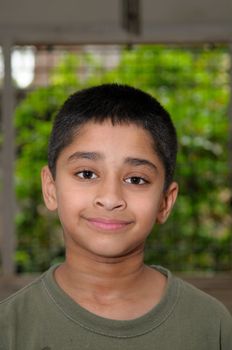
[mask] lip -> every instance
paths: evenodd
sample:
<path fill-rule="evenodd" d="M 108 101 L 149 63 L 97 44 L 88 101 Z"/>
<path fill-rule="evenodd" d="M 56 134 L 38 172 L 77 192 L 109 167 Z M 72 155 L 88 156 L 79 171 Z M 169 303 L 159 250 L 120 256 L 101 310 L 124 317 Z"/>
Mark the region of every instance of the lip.
<path fill-rule="evenodd" d="M 90 225 L 98 229 L 104 230 L 108 230 L 110 231 L 114 230 L 118 230 L 122 229 L 126 227 L 130 224 L 132 223 L 132 221 L 118 220 L 114 219 L 102 218 L 86 218 L 86 219 Z"/>

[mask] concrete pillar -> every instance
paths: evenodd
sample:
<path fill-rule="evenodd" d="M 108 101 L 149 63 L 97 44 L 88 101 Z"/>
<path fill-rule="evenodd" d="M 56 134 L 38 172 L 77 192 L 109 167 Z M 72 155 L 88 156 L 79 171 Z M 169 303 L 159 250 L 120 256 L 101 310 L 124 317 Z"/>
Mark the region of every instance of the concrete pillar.
<path fill-rule="evenodd" d="M 10 41 L 6 41 L 3 45 L 4 71 L 4 81 L 2 95 L 2 126 L 3 138 L 1 163 L 2 173 L 2 187 L 0 191 L 1 203 L 0 202 L 1 208 L 1 249 L 2 271 L 4 275 L 13 275 L 15 268 L 14 263 L 15 241 L 15 207 L 16 209 L 15 201 L 14 178 L 14 161 L 15 157 L 14 136 L 13 116 L 14 106 L 14 89 L 12 83 L 11 54 L 12 46 Z"/>
<path fill-rule="evenodd" d="M 230 97 L 228 113 L 229 123 L 229 165 L 228 163 L 229 169 L 229 174 L 230 188 L 232 192 L 232 42 L 230 45 Z M 231 204 L 232 206 L 232 203 Z"/>
<path fill-rule="evenodd" d="M 229 184 L 231 192 L 232 193 L 232 42 L 229 47 L 230 47 L 230 73 L 229 71 L 230 77 L 230 96 L 228 112 L 229 124 L 229 131 L 228 129 L 229 135 L 229 139 L 228 143 L 229 153 L 228 151 L 229 158 L 228 162 L 229 172 Z M 232 194 L 231 196 L 231 201 L 230 205 L 232 210 Z M 231 260 L 232 258 L 232 244 L 231 246 Z M 231 268 L 232 270 L 232 266 L 231 264 Z M 231 234 L 232 236 L 232 231 Z"/>

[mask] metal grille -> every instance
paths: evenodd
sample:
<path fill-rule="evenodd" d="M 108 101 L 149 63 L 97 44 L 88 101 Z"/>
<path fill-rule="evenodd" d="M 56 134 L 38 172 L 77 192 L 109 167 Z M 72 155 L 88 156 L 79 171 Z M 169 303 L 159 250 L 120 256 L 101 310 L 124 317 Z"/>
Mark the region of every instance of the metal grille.
<path fill-rule="evenodd" d="M 180 270 L 230 270 L 232 265 L 232 223 L 231 214 L 232 196 L 228 181 L 228 124 L 227 111 L 230 93 L 229 80 L 230 58 L 228 48 L 224 46 L 214 46 L 204 45 L 195 47 L 159 46 L 127 46 L 112 45 L 104 46 L 44 46 L 27 48 L 34 58 L 34 62 L 31 66 L 32 78 L 28 86 L 20 87 L 20 83 L 16 81 L 18 101 L 23 100 L 29 92 L 43 86 L 60 84 L 65 83 L 65 76 L 71 80 L 71 85 L 79 88 L 90 85 L 113 81 L 135 85 L 153 94 L 165 105 L 172 115 L 178 131 L 180 143 L 180 150 L 176 175 L 177 179 L 180 184 L 180 195 L 173 213 L 167 223 L 162 227 L 155 228 L 148 240 L 146 251 L 146 261 L 150 263 L 161 263 L 173 269 Z M 23 59 L 17 69 L 27 71 Z M 15 51 L 25 52 L 25 48 L 16 47 Z M 24 249 L 19 239 L 18 251 Z"/>

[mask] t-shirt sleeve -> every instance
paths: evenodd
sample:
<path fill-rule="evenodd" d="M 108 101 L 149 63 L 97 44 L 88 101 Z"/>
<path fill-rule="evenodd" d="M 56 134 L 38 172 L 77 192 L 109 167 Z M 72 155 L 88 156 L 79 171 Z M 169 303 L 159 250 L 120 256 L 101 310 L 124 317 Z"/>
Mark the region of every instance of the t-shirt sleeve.
<path fill-rule="evenodd" d="M 221 343 L 221 349 L 219 350 L 232 350 L 232 316 L 225 308 L 224 311 L 221 317 L 221 339 L 220 337 Z"/>

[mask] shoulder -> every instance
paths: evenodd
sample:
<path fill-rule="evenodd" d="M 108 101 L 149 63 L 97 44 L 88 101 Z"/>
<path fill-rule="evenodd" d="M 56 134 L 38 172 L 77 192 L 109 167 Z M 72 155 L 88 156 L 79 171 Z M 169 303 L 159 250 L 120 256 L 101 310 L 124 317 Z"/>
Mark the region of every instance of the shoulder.
<path fill-rule="evenodd" d="M 26 325 L 26 329 L 29 329 L 38 312 L 39 305 L 42 303 L 39 301 L 42 287 L 41 285 L 42 277 L 40 277 L 25 287 L 4 300 L 0 302 L 0 344 L 2 344 L 4 349 L 8 348 L 9 342 L 15 340 L 16 330 L 23 327 L 24 323 Z"/>
<path fill-rule="evenodd" d="M 161 266 L 155 265 L 151 266 L 167 277 L 167 284 L 166 293 L 170 299 L 173 295 L 174 289 L 176 294 L 176 298 L 174 301 L 179 307 L 184 309 L 185 313 L 190 312 L 190 314 L 200 314 L 201 312 L 208 315 L 208 313 L 217 315 L 229 315 L 229 317 L 232 317 L 231 315 L 224 305 L 218 300 L 212 296 L 199 289 L 191 284 L 176 276 L 169 270 Z"/>
<path fill-rule="evenodd" d="M 185 313 L 187 313 L 197 320 L 198 318 L 203 323 L 208 325 L 213 324 L 218 324 L 219 328 L 223 325 L 229 328 L 232 333 L 232 316 L 225 306 L 221 302 L 215 298 L 206 293 L 190 284 L 180 279 L 179 278 L 180 292 L 180 298 L 179 302 L 181 309 L 185 310 Z"/>
<path fill-rule="evenodd" d="M 213 309 L 213 312 L 220 313 L 228 312 L 229 313 L 224 305 L 218 300 L 212 296 L 203 291 L 199 289 L 187 282 L 182 280 L 183 279 L 179 279 L 180 281 L 181 294 L 184 301 L 186 305 L 190 305 L 190 307 L 194 305 L 195 308 L 199 308 L 204 307 L 204 311 L 206 312 L 207 311 L 211 312 Z"/>
<path fill-rule="evenodd" d="M 198 329 L 204 330 L 205 334 L 211 337 L 216 337 L 219 341 L 220 345 L 220 349 L 232 349 L 232 316 L 223 304 L 215 298 L 209 295 L 186 282 L 180 280 L 181 290 L 180 303 L 182 312 L 184 309 L 186 313 L 192 320 L 191 325 L 196 324 Z"/>
<path fill-rule="evenodd" d="M 23 311 L 24 315 L 27 311 L 27 308 L 29 308 L 31 304 L 35 302 L 38 303 L 38 297 L 41 293 L 42 288 L 42 283 L 43 275 L 42 275 L 31 283 L 26 286 L 18 291 L 7 298 L 0 302 L 0 323 L 7 318 L 14 314 L 14 315 Z"/>

